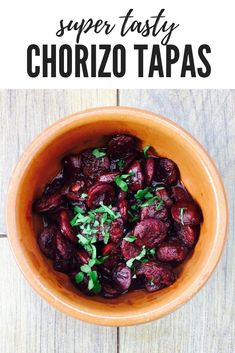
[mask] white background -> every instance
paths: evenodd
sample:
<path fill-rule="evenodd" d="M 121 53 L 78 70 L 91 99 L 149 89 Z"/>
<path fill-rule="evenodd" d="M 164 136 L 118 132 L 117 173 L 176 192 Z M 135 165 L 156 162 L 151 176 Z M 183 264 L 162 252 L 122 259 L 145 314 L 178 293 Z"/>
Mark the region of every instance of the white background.
<path fill-rule="evenodd" d="M 235 88 L 235 50 L 234 1 L 217 1 L 203 0 L 191 1 L 187 0 L 171 1 L 167 0 L 161 1 L 110 1 L 103 0 L 91 1 L 39 0 L 41 1 L 15 0 L 2 1 L 0 15 L 0 41 L 1 45 L 0 66 L 0 88 Z M 90 18 L 97 19 L 101 18 L 117 25 L 115 30 L 108 36 L 91 32 L 82 35 L 80 43 L 85 45 L 106 43 L 114 45 L 120 43 L 125 45 L 127 53 L 127 72 L 124 78 L 77 78 L 73 76 L 66 78 L 57 77 L 53 78 L 29 78 L 26 69 L 26 51 L 29 44 L 56 44 L 59 48 L 61 44 L 67 43 L 73 46 L 76 40 L 76 33 L 71 31 L 59 39 L 55 34 L 59 28 L 59 19 L 79 21 Z M 195 50 L 195 58 L 198 45 L 205 43 L 211 46 L 212 53 L 207 56 L 212 68 L 212 72 L 209 78 L 180 78 L 181 60 L 173 66 L 172 78 L 159 78 L 157 74 L 154 78 L 137 78 L 137 53 L 132 49 L 134 43 L 144 43 L 149 45 L 158 44 L 162 36 L 144 38 L 136 34 L 131 34 L 121 39 L 119 33 L 121 21 L 118 17 L 126 14 L 129 8 L 133 8 L 136 20 L 143 21 L 153 15 L 157 15 L 161 9 L 165 7 L 165 16 L 169 23 L 174 22 L 181 25 L 173 33 L 169 44 L 177 45 L 182 50 L 185 44 L 191 44 Z M 147 54 L 145 63 L 147 71 L 149 56 Z"/>

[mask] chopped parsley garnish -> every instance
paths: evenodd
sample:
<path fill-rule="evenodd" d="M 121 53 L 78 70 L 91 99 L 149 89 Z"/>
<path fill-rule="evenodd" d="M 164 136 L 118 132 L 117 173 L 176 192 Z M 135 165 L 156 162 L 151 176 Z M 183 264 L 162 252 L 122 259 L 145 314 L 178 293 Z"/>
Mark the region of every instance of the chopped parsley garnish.
<path fill-rule="evenodd" d="M 187 208 L 180 208 L 180 219 L 183 226 L 184 224 L 184 213 Z"/>
<path fill-rule="evenodd" d="M 84 193 L 82 193 L 81 196 L 82 200 L 83 199 L 87 198 L 88 194 Z"/>
<path fill-rule="evenodd" d="M 142 208 L 151 204 L 156 200 L 161 201 L 162 199 L 158 196 L 157 195 L 153 197 L 148 200 L 142 204 L 141 205 L 140 207 Z"/>
<path fill-rule="evenodd" d="M 128 191 L 128 185 L 126 181 L 123 180 L 125 180 L 131 176 L 135 175 L 134 174 L 134 172 L 131 172 L 131 173 L 120 175 L 115 177 L 115 179 L 114 179 L 117 186 L 122 190 L 126 192 Z"/>
<path fill-rule="evenodd" d="M 128 242 L 133 242 L 138 238 L 132 235 L 130 235 L 123 238 L 123 239 Z"/>
<path fill-rule="evenodd" d="M 139 219 L 138 218 L 136 215 L 135 215 L 129 210 L 128 209 L 128 213 L 130 217 L 129 220 L 129 222 L 133 222 Z"/>
<path fill-rule="evenodd" d="M 151 190 L 150 187 L 146 187 L 148 188 L 138 190 L 135 195 L 134 194 L 135 199 L 140 200 L 147 199 L 153 197 L 153 194 L 149 191 Z"/>
<path fill-rule="evenodd" d="M 106 152 L 103 151 L 105 150 L 98 148 L 96 148 L 92 150 L 92 155 L 96 157 L 97 158 L 101 158 L 105 156 L 106 156 Z"/>
<path fill-rule="evenodd" d="M 96 236 L 97 232 L 102 232 L 104 239 L 104 243 L 107 244 L 110 236 L 109 231 L 111 222 L 116 219 L 121 217 L 119 212 L 114 212 L 111 205 L 107 206 L 101 202 L 99 207 L 93 210 L 85 211 L 79 207 L 74 207 L 75 214 L 74 218 L 71 220 L 70 225 L 79 227 L 79 234 L 77 234 L 79 244 L 91 255 L 92 259 L 96 259 L 97 250 L 95 245 L 94 245 L 97 241 Z"/>
<path fill-rule="evenodd" d="M 126 265 L 132 269 L 134 261 L 137 260 L 143 263 L 147 263 L 149 260 L 150 259 L 155 255 L 156 251 L 153 247 L 153 249 L 146 248 L 147 247 L 143 246 L 141 251 L 136 257 L 129 259 L 126 263 Z"/>
<path fill-rule="evenodd" d="M 125 161 L 121 159 L 117 161 L 117 165 L 120 167 L 123 167 L 125 165 Z"/>
<path fill-rule="evenodd" d="M 141 251 L 137 256 L 130 259 L 126 262 L 126 265 L 131 268 L 132 267 L 135 260 L 141 260 L 145 256 L 147 251 L 146 250 L 145 246 L 143 246 Z"/>
<path fill-rule="evenodd" d="M 145 158 L 148 158 L 148 156 L 147 152 L 150 148 L 151 146 L 148 145 L 144 147 L 143 150 L 143 151 Z"/>
<path fill-rule="evenodd" d="M 109 256 L 103 256 L 105 257 L 101 257 L 98 259 L 90 259 L 88 263 L 89 264 L 85 264 L 80 267 L 80 272 L 78 272 L 75 276 L 75 280 L 77 284 L 81 283 L 84 279 L 85 275 L 89 278 L 88 283 L 88 290 L 92 290 L 95 293 L 99 293 L 101 290 L 101 285 L 99 280 L 97 271 L 92 269 L 93 266 L 98 264 L 98 265 L 103 263 L 108 257 Z"/>
<path fill-rule="evenodd" d="M 163 199 L 161 199 L 156 206 L 156 209 L 157 211 L 161 209 L 164 203 Z"/>
<path fill-rule="evenodd" d="M 84 273 L 82 272 L 78 272 L 75 276 L 75 280 L 77 284 L 81 283 L 83 281 L 84 277 Z"/>

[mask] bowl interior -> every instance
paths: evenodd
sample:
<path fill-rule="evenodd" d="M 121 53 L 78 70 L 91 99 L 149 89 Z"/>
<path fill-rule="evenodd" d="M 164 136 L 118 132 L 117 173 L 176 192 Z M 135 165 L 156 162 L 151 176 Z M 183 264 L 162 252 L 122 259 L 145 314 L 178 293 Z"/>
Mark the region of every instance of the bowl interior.
<path fill-rule="evenodd" d="M 219 234 L 221 217 L 226 218 L 226 212 L 220 215 L 218 202 L 225 202 L 222 187 L 217 175 L 213 176 L 214 166 L 200 146 L 186 133 L 168 121 L 142 111 L 123 109 L 111 109 L 100 110 L 74 115 L 62 121 L 45 131 L 31 146 L 26 152 L 16 170 L 11 184 L 15 191 L 10 193 L 8 205 L 8 219 L 11 206 L 15 208 L 14 220 L 8 221 L 9 224 L 14 222 L 15 232 L 10 228 L 10 241 L 19 264 L 27 278 L 40 294 L 52 304 L 69 314 L 81 319 L 101 324 L 121 325 L 130 324 L 146 321 L 159 317 L 180 305 L 192 296 L 204 283 L 218 260 L 223 246 L 223 235 Z M 36 197 L 40 195 L 45 185 L 60 169 L 60 161 L 63 156 L 73 151 L 80 151 L 86 148 L 103 145 L 107 136 L 116 132 L 124 132 L 135 135 L 141 140 L 143 145 L 152 145 L 160 155 L 171 158 L 178 164 L 183 182 L 202 209 L 204 220 L 201 229 L 200 238 L 192 255 L 182 266 L 178 280 L 170 287 L 154 293 L 147 293 L 141 290 L 129 293 L 112 300 L 103 299 L 99 297 L 89 298 L 83 295 L 74 288 L 67 276 L 53 270 L 52 263 L 42 255 L 37 246 L 36 235 L 42 227 L 40 219 L 31 212 L 32 204 Z"/>

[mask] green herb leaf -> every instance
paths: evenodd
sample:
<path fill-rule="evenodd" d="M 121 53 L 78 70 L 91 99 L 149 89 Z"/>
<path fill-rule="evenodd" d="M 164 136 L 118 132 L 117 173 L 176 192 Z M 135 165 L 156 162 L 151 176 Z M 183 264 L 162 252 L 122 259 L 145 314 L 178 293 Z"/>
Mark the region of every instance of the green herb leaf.
<path fill-rule="evenodd" d="M 151 146 L 148 145 L 144 147 L 143 150 L 143 151 L 145 158 L 148 158 L 148 156 L 147 152 L 150 148 Z"/>
<path fill-rule="evenodd" d="M 101 285 L 99 281 L 98 281 L 94 284 L 93 291 L 95 294 L 100 293 L 102 288 L 101 289 Z"/>
<path fill-rule="evenodd" d="M 134 205 L 132 205 L 131 208 L 133 211 L 137 211 L 140 206 L 136 204 Z"/>
<path fill-rule="evenodd" d="M 123 238 L 123 239 L 128 242 L 133 242 L 138 238 L 132 235 L 130 235 Z"/>
<path fill-rule="evenodd" d="M 156 200 L 159 200 L 160 202 L 161 198 L 160 197 L 156 195 L 157 196 L 155 196 L 151 198 L 145 202 L 140 206 L 142 208 L 151 204 Z"/>
<path fill-rule="evenodd" d="M 163 199 L 161 199 L 156 206 L 156 209 L 157 211 L 161 209 L 164 203 Z"/>
<path fill-rule="evenodd" d="M 96 259 L 90 259 L 88 263 L 89 266 L 92 267 L 96 264 Z"/>
<path fill-rule="evenodd" d="M 150 191 L 150 189 L 148 186 L 147 188 L 138 190 L 136 194 L 134 195 L 135 199 L 139 200 L 148 199 L 151 197 L 153 197 L 153 195 Z"/>
<path fill-rule="evenodd" d="M 184 224 L 184 213 L 187 208 L 180 208 L 180 219 L 183 226 Z"/>
<path fill-rule="evenodd" d="M 154 248 L 153 249 L 149 249 L 149 253 L 153 256 L 155 255 L 156 251 Z"/>
<path fill-rule="evenodd" d="M 85 199 L 86 197 L 87 199 L 88 194 L 84 193 L 82 193 L 81 196 L 81 198 Z"/>
<path fill-rule="evenodd" d="M 125 163 L 125 161 L 121 159 L 119 160 L 118 160 L 117 164 L 119 167 L 123 167 Z"/>
<path fill-rule="evenodd" d="M 75 280 L 77 284 L 81 283 L 83 281 L 84 277 L 84 273 L 82 272 L 78 272 L 75 276 Z"/>
<path fill-rule="evenodd" d="M 96 245 L 91 245 L 92 251 L 92 259 L 95 259 L 97 256 L 97 250 L 95 246 Z"/>
<path fill-rule="evenodd" d="M 133 266 L 133 262 L 136 260 L 140 260 L 145 256 L 147 251 L 145 247 L 146 246 L 143 246 L 141 252 L 138 254 L 139 255 L 130 259 L 126 262 L 126 265 L 131 268 Z"/>
<path fill-rule="evenodd" d="M 128 210 L 128 214 L 132 217 L 128 219 L 130 220 L 128 221 L 133 222 L 135 221 L 139 218 L 137 216 L 133 214 L 130 210 Z"/>
<path fill-rule="evenodd" d="M 110 236 L 109 230 L 105 229 L 102 231 L 102 234 L 104 238 L 104 243 L 107 244 L 109 240 Z"/>
<path fill-rule="evenodd" d="M 134 175 L 134 172 L 130 172 L 130 173 L 117 176 L 117 177 L 114 178 L 115 182 L 120 189 L 126 192 L 128 191 L 128 184 L 123 180 L 125 180 L 129 177 Z"/>
<path fill-rule="evenodd" d="M 105 256 L 95 259 L 97 265 L 103 264 L 109 257 L 110 256 Z"/>
<path fill-rule="evenodd" d="M 122 191 L 127 192 L 128 190 L 128 184 L 124 181 L 122 180 L 121 176 L 117 176 L 116 178 L 115 176 L 115 182 L 117 185 Z"/>
<path fill-rule="evenodd" d="M 89 278 L 92 279 L 93 282 L 96 282 L 98 278 L 98 276 L 97 271 L 91 271 L 89 274 Z"/>
<path fill-rule="evenodd" d="M 92 290 L 94 286 L 94 283 L 92 279 L 90 278 L 88 282 L 88 290 Z"/>
<path fill-rule="evenodd" d="M 81 266 L 80 269 L 82 272 L 87 273 L 91 272 L 91 267 L 89 265 L 85 264 Z"/>
<path fill-rule="evenodd" d="M 97 149 L 93 149 L 92 154 L 93 155 L 97 158 L 101 158 L 105 156 L 106 156 L 106 151 L 105 153 L 103 149 L 95 148 Z"/>
<path fill-rule="evenodd" d="M 77 206 L 74 207 L 74 212 L 77 213 L 83 214 L 85 212 L 81 207 Z"/>
<path fill-rule="evenodd" d="M 77 236 L 79 239 L 79 243 L 83 246 L 88 244 L 89 242 L 89 240 L 81 234 L 78 234 Z"/>

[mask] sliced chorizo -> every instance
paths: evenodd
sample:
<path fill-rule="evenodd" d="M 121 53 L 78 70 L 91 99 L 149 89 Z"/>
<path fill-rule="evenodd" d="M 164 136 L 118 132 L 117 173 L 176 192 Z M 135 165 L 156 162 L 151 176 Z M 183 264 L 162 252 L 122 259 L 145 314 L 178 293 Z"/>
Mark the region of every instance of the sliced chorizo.
<path fill-rule="evenodd" d="M 99 206 L 101 202 L 108 205 L 112 204 L 114 200 L 115 194 L 114 188 L 109 184 L 105 183 L 98 183 L 92 186 L 88 192 L 87 201 L 86 199 L 87 205 L 87 206 L 91 208 L 95 208 Z"/>
<path fill-rule="evenodd" d="M 175 162 L 174 163 L 171 159 L 165 158 L 158 158 L 157 162 L 156 171 L 157 180 L 166 184 L 171 185 L 176 183 L 179 179 L 179 171 L 178 167 Z"/>
<path fill-rule="evenodd" d="M 122 255 L 125 260 L 128 260 L 137 256 L 138 256 L 141 250 L 139 246 L 138 246 L 133 242 L 129 242 L 125 240 L 123 240 L 121 244 L 121 249 Z"/>
<path fill-rule="evenodd" d="M 176 278 L 172 268 L 169 264 L 165 264 L 158 262 L 150 261 L 146 263 L 142 263 L 140 266 L 136 271 L 137 276 L 143 278 L 146 290 L 150 292 L 156 291 L 169 286 L 175 282 Z"/>
<path fill-rule="evenodd" d="M 151 185 L 154 178 L 155 170 L 155 162 L 154 158 L 148 158 L 145 163 L 145 167 L 144 172 L 145 170 L 145 182 L 147 186 L 149 186 Z"/>
<path fill-rule="evenodd" d="M 112 183 L 114 182 L 116 177 L 121 173 L 118 172 L 111 172 L 113 173 L 109 173 L 103 174 L 99 176 L 98 177 L 96 181 L 100 183 Z"/>
<path fill-rule="evenodd" d="M 75 233 L 74 230 L 70 224 L 70 218 L 68 212 L 64 210 L 62 210 L 59 215 L 59 220 L 60 230 L 63 235 L 68 239 L 73 242 L 76 243 L 78 242 L 78 238 L 77 238 Z"/>
<path fill-rule="evenodd" d="M 110 232 L 110 238 L 112 242 L 117 243 L 123 238 L 124 232 L 124 227 L 123 222 L 121 218 L 115 220 L 114 219 L 110 225 L 109 234 Z"/>
<path fill-rule="evenodd" d="M 150 218 L 148 218 L 138 223 L 134 229 L 133 233 L 137 238 L 135 242 L 139 247 L 145 246 L 148 248 L 153 248 L 157 245 L 158 245 L 166 238 L 167 232 L 167 226 L 161 221 L 156 219 Z"/>
<path fill-rule="evenodd" d="M 46 257 L 51 258 L 49 259 L 54 259 L 56 254 L 56 234 L 58 231 L 58 230 L 55 225 L 51 225 L 44 228 L 42 232 L 38 235 L 37 241 L 40 249 Z"/>
<path fill-rule="evenodd" d="M 91 178 L 91 179 L 95 179 L 99 176 L 108 172 L 110 167 L 110 162 L 108 157 L 104 156 L 100 158 L 98 158 L 92 154 L 93 149 L 90 149 L 85 151 L 81 154 L 82 160 L 82 170 L 85 176 Z"/>
<path fill-rule="evenodd" d="M 180 200 L 174 204 L 171 209 L 171 214 L 173 219 L 178 223 L 184 225 L 192 226 L 200 224 L 202 222 L 202 218 L 201 211 L 198 205 L 194 202 L 186 200 Z"/>
<path fill-rule="evenodd" d="M 129 267 L 122 263 L 121 263 L 117 265 L 113 272 L 113 279 L 116 284 L 120 287 L 122 291 L 127 291 L 131 284 L 131 270 Z"/>
<path fill-rule="evenodd" d="M 114 136 L 113 136 L 108 143 L 108 155 L 113 159 L 121 159 L 134 151 L 136 147 L 136 139 L 132 136 L 127 135 L 123 134 L 118 134 Z"/>
<path fill-rule="evenodd" d="M 128 181 L 128 186 L 130 191 L 135 192 L 143 188 L 144 184 L 144 174 L 143 174 L 140 162 L 136 160 L 136 161 L 133 162 L 127 172 L 129 174 L 133 174 L 127 179 Z"/>
<path fill-rule="evenodd" d="M 43 196 L 35 202 L 33 207 L 35 212 L 39 213 L 43 213 L 53 211 L 59 208 L 60 204 L 61 206 L 64 200 L 63 196 L 58 192 L 51 195 L 47 195 Z"/>
<path fill-rule="evenodd" d="M 189 248 L 193 248 L 197 241 L 199 233 L 199 227 L 197 226 L 179 226 L 177 230 L 177 235 L 180 240 Z"/>
<path fill-rule="evenodd" d="M 69 179 L 73 179 L 80 175 L 81 169 L 81 155 L 79 154 L 70 154 L 64 158 L 62 162 L 63 166 L 63 177 Z"/>
<path fill-rule="evenodd" d="M 186 258 L 188 251 L 185 245 L 179 241 L 173 240 L 175 241 L 164 242 L 158 247 L 157 252 L 156 254 L 158 259 L 163 262 L 175 262 L 179 263 L 183 261 Z"/>

